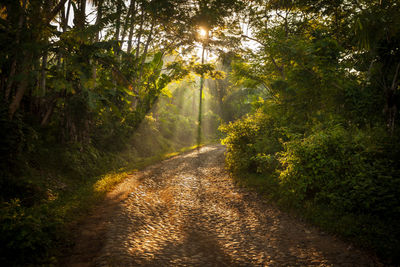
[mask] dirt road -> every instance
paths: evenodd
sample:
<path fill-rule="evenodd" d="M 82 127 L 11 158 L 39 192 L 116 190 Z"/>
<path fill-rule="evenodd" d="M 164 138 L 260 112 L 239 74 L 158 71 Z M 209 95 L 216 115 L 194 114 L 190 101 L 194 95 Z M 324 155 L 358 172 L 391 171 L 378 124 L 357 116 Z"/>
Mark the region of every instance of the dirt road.
<path fill-rule="evenodd" d="M 304 224 L 279 211 L 264 201 L 256 193 L 237 187 L 224 169 L 224 146 L 206 146 L 197 151 L 187 153 L 162 162 L 134 175 L 119 186 L 109 197 L 121 201 L 112 209 L 108 209 L 88 225 L 83 227 L 81 238 L 82 245 L 77 244 L 77 254 L 70 258 L 68 266 L 381 266 L 373 258 L 345 243 Z M 87 230 L 95 224 L 102 225 L 94 230 Z M 84 250 L 91 247 L 93 252 L 85 254 Z"/>

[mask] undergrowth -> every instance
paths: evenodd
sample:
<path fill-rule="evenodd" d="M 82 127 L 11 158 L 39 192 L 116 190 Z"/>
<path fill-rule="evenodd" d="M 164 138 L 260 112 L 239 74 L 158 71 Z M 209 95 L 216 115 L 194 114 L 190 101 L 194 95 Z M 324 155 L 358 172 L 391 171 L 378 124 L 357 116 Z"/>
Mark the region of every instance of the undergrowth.
<path fill-rule="evenodd" d="M 241 185 L 254 188 L 286 210 L 290 210 L 325 230 L 351 241 L 362 247 L 375 251 L 381 258 L 394 263 L 400 262 L 400 232 L 398 225 L 400 214 L 398 195 L 400 194 L 400 174 L 398 141 L 395 136 L 390 136 L 378 128 L 365 128 L 345 127 L 338 123 L 333 122 L 322 125 L 317 124 L 303 133 L 279 126 L 275 119 L 264 113 L 258 112 L 221 128 L 228 134 L 223 141 L 227 146 L 226 164 Z"/>
<path fill-rule="evenodd" d="M 102 153 L 95 149 L 89 147 L 82 151 L 74 148 L 64 151 L 53 149 L 44 153 L 54 153 L 45 161 L 46 156 L 39 153 L 36 157 L 30 159 L 29 165 L 25 166 L 24 174 L 19 180 L 3 177 L 2 185 L 8 185 L 9 194 L 3 194 L 0 209 L 0 261 L 2 266 L 53 265 L 57 265 L 57 260 L 73 242 L 70 238 L 72 229 L 71 225 L 80 220 L 97 204 L 104 199 L 105 195 L 132 173 L 162 160 L 195 148 L 196 146 L 177 148 L 170 147 L 167 151 L 158 151 L 155 155 L 144 157 L 133 156 L 130 151 L 120 154 Z"/>

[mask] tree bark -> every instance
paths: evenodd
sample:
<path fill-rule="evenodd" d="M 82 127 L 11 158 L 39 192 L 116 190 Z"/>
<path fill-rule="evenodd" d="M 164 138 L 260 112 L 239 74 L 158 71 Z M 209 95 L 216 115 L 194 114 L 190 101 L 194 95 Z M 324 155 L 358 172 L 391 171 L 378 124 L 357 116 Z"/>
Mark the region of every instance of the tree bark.
<path fill-rule="evenodd" d="M 5 101 L 8 102 L 11 94 L 11 90 L 13 85 L 14 78 L 17 66 L 17 59 L 18 55 L 16 54 L 13 59 L 11 66 L 9 75 L 7 81 L 5 93 Z M 19 47 L 21 35 L 22 27 L 25 21 L 25 11 L 27 3 L 27 0 L 24 0 L 22 5 L 22 9 L 19 16 L 18 25 L 16 36 L 16 45 L 17 49 Z"/>
<path fill-rule="evenodd" d="M 29 75 L 31 64 L 28 63 L 30 63 L 32 58 L 32 54 L 31 53 L 27 56 L 26 56 L 23 64 L 23 68 L 22 75 L 24 78 L 19 84 L 17 88 L 16 93 L 12 100 L 11 104 L 9 106 L 9 116 L 11 120 L 19 107 L 27 87 L 28 87 L 29 83 Z"/>
<path fill-rule="evenodd" d="M 117 15 L 118 15 L 116 23 L 116 29 L 114 38 L 117 43 L 115 47 L 116 49 L 115 53 L 118 55 L 119 54 L 120 46 L 119 42 L 120 34 L 121 17 L 121 13 L 122 5 L 121 0 L 118 0 L 117 3 Z"/>
<path fill-rule="evenodd" d="M 140 46 L 142 32 L 143 28 L 144 20 L 144 11 L 142 6 L 141 17 L 141 19 L 139 28 L 137 40 L 136 53 L 135 58 L 137 59 L 139 58 Z"/>
<path fill-rule="evenodd" d="M 142 74 L 143 76 L 144 65 L 146 58 L 148 50 L 148 48 L 152 39 L 152 36 L 155 22 L 153 20 L 151 26 L 149 33 L 144 49 L 142 56 L 141 54 L 141 59 L 139 75 L 137 80 L 137 84 L 140 84 L 141 82 Z"/>
<path fill-rule="evenodd" d="M 102 13 L 103 4 L 103 0 L 99 1 L 97 9 L 97 15 L 95 25 L 98 25 L 100 22 L 101 21 L 103 12 Z M 97 72 L 97 62 L 93 62 L 92 73 L 93 84 L 93 88 L 97 87 L 96 86 Z M 95 37 L 94 41 L 95 43 L 99 42 L 100 34 L 99 30 L 95 33 Z"/>
<path fill-rule="evenodd" d="M 86 20 L 86 0 L 81 0 L 77 3 L 79 3 L 78 10 L 76 10 L 76 14 L 74 14 L 74 25 L 78 30 L 82 30 L 85 28 Z"/>
<path fill-rule="evenodd" d="M 55 100 L 54 100 L 50 102 L 49 107 L 48 107 L 46 112 L 41 121 L 41 126 L 43 126 L 47 125 L 50 120 L 49 120 L 51 116 L 52 112 L 53 114 L 55 104 Z"/>
<path fill-rule="evenodd" d="M 386 104 L 388 127 L 391 134 L 395 133 L 394 132 L 396 117 L 397 111 L 396 96 L 397 98 L 396 91 L 399 84 L 399 80 L 398 77 L 400 69 L 400 62 L 399 62 L 396 67 L 395 73 L 392 82 L 391 86 L 387 91 L 387 104 Z"/>
<path fill-rule="evenodd" d="M 46 72 L 47 66 L 47 64 L 48 52 L 46 47 L 43 52 L 42 60 L 41 73 L 39 86 L 40 90 L 40 94 L 42 97 L 45 96 L 46 92 L 46 76 L 47 70 Z"/>
<path fill-rule="evenodd" d="M 128 41 L 127 50 L 128 55 L 131 51 L 132 47 L 132 43 L 134 27 L 135 19 L 136 5 L 135 1 L 132 1 L 131 3 L 131 7 L 129 8 L 132 8 L 131 14 L 131 18 L 129 28 L 129 29 Z"/>
<path fill-rule="evenodd" d="M 128 11 L 126 16 L 125 21 L 123 28 L 123 30 L 121 36 L 124 43 L 125 41 L 125 37 L 129 27 L 130 27 L 131 23 L 130 23 L 134 16 L 133 11 L 134 13 L 135 1 L 133 0 L 131 0 L 129 6 Z"/>

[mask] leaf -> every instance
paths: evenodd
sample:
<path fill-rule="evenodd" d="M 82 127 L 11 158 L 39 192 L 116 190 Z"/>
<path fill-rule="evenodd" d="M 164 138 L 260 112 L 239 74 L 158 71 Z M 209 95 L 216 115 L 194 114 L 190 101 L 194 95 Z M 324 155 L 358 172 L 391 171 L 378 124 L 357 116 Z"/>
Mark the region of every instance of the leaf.
<path fill-rule="evenodd" d="M 163 53 L 161 52 L 157 52 L 153 57 L 153 59 L 151 63 L 152 67 L 155 67 L 153 68 L 160 66 L 158 65 L 162 64 L 162 59 Z"/>
<path fill-rule="evenodd" d="M 169 87 L 165 87 L 161 89 L 161 93 L 164 97 L 165 96 L 169 98 L 172 98 L 172 92 L 167 88 Z"/>

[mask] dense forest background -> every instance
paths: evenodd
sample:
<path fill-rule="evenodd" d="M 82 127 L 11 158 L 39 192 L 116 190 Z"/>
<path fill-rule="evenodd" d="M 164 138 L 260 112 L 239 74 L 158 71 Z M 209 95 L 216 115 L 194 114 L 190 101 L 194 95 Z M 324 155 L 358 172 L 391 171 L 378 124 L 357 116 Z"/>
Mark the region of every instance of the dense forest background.
<path fill-rule="evenodd" d="M 251 0 L 246 1 L 226 0 L 5 0 L 0 3 L 0 139 L 1 169 L 0 260 L 10 265 L 57 263 L 57 248 L 68 243 L 68 222 L 76 220 L 108 190 L 131 170 L 159 158 L 161 154 L 220 138 L 227 147 L 226 160 L 228 168 L 241 184 L 257 188 L 283 208 L 294 210 L 317 225 L 376 252 L 388 262 L 400 260 L 400 204 L 399 91 L 400 73 L 400 4 L 393 0 Z"/>

